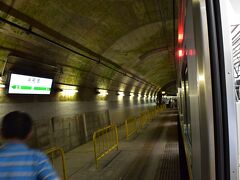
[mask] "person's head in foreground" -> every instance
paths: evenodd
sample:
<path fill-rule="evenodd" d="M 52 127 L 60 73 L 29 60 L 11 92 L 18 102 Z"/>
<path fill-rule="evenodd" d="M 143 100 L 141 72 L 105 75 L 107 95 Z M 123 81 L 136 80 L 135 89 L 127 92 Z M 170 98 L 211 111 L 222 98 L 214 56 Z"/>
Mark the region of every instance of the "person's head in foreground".
<path fill-rule="evenodd" d="M 27 180 L 37 180 L 35 179 L 41 180 L 45 179 L 46 180 L 57 180 L 59 179 L 56 173 L 48 159 L 46 155 L 40 151 L 29 148 L 24 142 L 30 137 L 32 130 L 33 122 L 31 117 L 26 113 L 17 111 L 13 111 L 4 116 L 1 123 L 1 136 L 5 142 L 0 148 L 0 164 L 2 164 L 0 167 L 0 179 L 13 179 L 18 180 L 22 179 Z"/>
<path fill-rule="evenodd" d="M 1 135 L 4 140 L 17 141 L 24 141 L 30 137 L 32 130 L 32 124 L 33 126 L 32 118 L 26 113 L 17 111 L 13 111 L 4 116 L 2 120 L 1 133 Z"/>

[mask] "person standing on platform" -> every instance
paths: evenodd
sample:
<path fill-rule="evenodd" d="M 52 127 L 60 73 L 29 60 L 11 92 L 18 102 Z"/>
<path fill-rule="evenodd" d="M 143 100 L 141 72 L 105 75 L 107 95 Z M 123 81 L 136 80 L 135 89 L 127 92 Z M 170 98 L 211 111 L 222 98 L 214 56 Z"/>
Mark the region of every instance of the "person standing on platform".
<path fill-rule="evenodd" d="M 21 112 L 17 111 L 13 111 L 4 116 L 1 123 L 1 136 L 4 142 L 4 143 L 0 148 L 0 180 L 60 180 L 48 159 L 48 157 L 40 151 L 29 148 L 24 142 L 31 136 L 32 128 L 33 123 L 31 118 L 28 114 Z"/>

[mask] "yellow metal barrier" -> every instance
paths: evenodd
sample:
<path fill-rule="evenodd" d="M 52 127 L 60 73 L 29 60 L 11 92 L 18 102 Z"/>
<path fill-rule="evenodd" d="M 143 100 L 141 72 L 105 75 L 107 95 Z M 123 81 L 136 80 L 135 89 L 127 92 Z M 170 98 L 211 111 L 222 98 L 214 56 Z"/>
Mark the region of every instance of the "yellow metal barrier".
<path fill-rule="evenodd" d="M 96 164 L 96 168 L 98 168 L 98 161 L 109 153 L 116 148 L 118 150 L 119 143 L 118 142 L 118 133 L 117 128 L 115 125 L 111 125 L 104 128 L 98 130 L 94 132 L 93 136 L 94 150 L 95 160 Z"/>
<path fill-rule="evenodd" d="M 165 110 L 166 108 L 166 104 L 161 104 L 160 107 L 161 110 Z"/>
<path fill-rule="evenodd" d="M 125 120 L 126 137 L 127 141 L 129 137 L 130 136 L 135 133 L 141 128 L 144 128 L 147 123 L 153 120 L 154 117 L 160 112 L 166 109 L 166 105 L 160 105 L 160 107 L 153 108 L 141 113 L 142 114 L 138 117 L 136 117 Z"/>
<path fill-rule="evenodd" d="M 64 151 L 62 148 L 57 147 L 53 147 L 51 148 L 46 150 L 45 153 L 46 155 L 50 156 L 51 161 L 54 167 L 54 161 L 53 163 L 54 157 L 56 154 L 57 153 L 59 152 L 61 157 L 62 164 L 63 178 L 65 180 L 67 180 L 67 174 L 66 165 Z"/>
<path fill-rule="evenodd" d="M 141 128 L 144 128 L 147 123 L 149 120 L 149 118 L 146 112 L 145 112 L 141 114 L 140 118 Z"/>
<path fill-rule="evenodd" d="M 126 135 L 126 136 L 127 141 L 130 136 L 138 131 L 136 118 L 131 118 L 126 120 L 125 121 Z"/>

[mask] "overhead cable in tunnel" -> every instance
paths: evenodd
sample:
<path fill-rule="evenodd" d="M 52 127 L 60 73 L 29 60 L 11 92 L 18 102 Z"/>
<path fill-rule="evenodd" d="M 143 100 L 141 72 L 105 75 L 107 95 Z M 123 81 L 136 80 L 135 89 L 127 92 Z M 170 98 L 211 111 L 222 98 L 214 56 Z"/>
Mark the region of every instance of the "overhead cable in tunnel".
<path fill-rule="evenodd" d="M 129 86 L 137 88 L 139 88 L 142 86 L 140 85 L 133 85 L 129 83 L 124 82 L 113 78 L 106 77 L 96 73 L 93 72 L 89 75 L 94 76 L 96 76 L 100 78 L 105 79 L 109 81 L 112 81 L 117 82 L 125 86 Z M 76 69 L 77 70 L 83 71 L 83 70 L 73 66 L 59 63 L 55 66 L 51 65 L 47 64 L 42 64 L 38 62 L 33 62 L 39 65 L 46 65 L 55 69 L 57 68 L 56 66 L 63 66 Z M 94 87 L 81 86 L 77 84 L 67 84 L 57 81 L 59 82 L 55 82 L 55 84 L 63 84 L 71 86 L 82 87 L 83 87 L 91 89 Z M 8 57 L 18 57 L 16 56 L 11 54 L 10 53 Z M 28 59 L 21 59 L 21 61 L 31 61 Z M 9 64 L 13 64 L 12 62 L 8 61 L 5 61 L 5 63 L 7 62 Z M 2 81 L 0 78 L 0 86 Z M 97 88 L 101 89 L 103 88 L 99 87 Z M 109 90 L 112 91 L 117 91 L 115 90 Z M 51 71 L 53 70 L 52 68 Z M 89 71 L 84 71 L 87 72 Z M 8 58 L 6 59 L 8 60 Z M 1 79 L 1 75 L 0 77 Z M 0 87 L 1 89 L 1 85 Z M 5 85 L 4 86 L 5 88 Z"/>
<path fill-rule="evenodd" d="M 56 66 L 49 64 L 43 63 L 45 64 L 38 62 L 33 62 L 38 65 L 50 67 L 49 71 L 56 71 L 58 69 L 58 65 L 60 67 L 65 67 L 75 69 L 80 71 L 84 71 L 86 73 L 90 72 L 88 71 L 84 70 L 74 66 L 65 64 L 57 63 Z M 132 85 L 128 83 L 115 79 L 104 76 L 100 74 L 94 73 L 96 72 L 91 72 L 91 74 L 90 75 L 99 77 L 100 78 L 105 79 L 111 81 L 117 82 L 124 85 L 125 86 L 131 86 L 136 88 L 140 88 L 142 86 L 140 85 Z M 10 53 L 4 62 L 6 64 L 14 64 L 8 59 L 11 58 L 17 58 L 21 60 L 22 61 L 30 61 L 30 59 L 22 58 L 20 58 L 18 54 L 15 54 L 16 52 L 12 53 Z M 5 67 L 4 69 L 3 67 L 2 74 L 0 77 L 3 76 Z M 71 86 L 79 86 L 76 84 L 71 84 Z M 62 83 L 60 82 L 56 82 L 56 84 Z M 62 73 L 62 69 L 61 68 L 60 73 Z M 0 78 L 0 82 L 1 84 L 1 80 Z M 91 88 L 89 87 L 88 87 L 86 88 Z M 137 79 L 136 81 L 138 81 Z"/>
<path fill-rule="evenodd" d="M 140 78 L 133 74 L 128 72 L 124 72 L 111 67 L 112 66 L 107 65 L 107 64 L 102 62 L 101 58 L 97 59 L 90 57 L 79 52 L 73 49 L 59 43 L 44 36 L 33 31 L 32 30 L 32 26 L 29 27 L 31 28 L 26 28 L 19 25 L 15 23 L 5 19 L 1 17 L 0 16 L 0 21 L 1 21 L 24 31 L 29 34 L 31 34 L 38 37 L 43 39 L 51 43 L 69 51 L 85 58 L 100 64 L 112 70 L 121 74 L 137 81 L 144 84 L 150 85 L 156 88 L 157 88 L 157 86 L 152 84 L 152 83 L 146 81 L 141 78 Z M 124 69 L 120 66 L 116 68 L 122 69 Z M 113 64 L 113 66 L 114 66 L 116 67 L 117 66 Z M 124 71 L 126 71 L 125 69 Z"/>

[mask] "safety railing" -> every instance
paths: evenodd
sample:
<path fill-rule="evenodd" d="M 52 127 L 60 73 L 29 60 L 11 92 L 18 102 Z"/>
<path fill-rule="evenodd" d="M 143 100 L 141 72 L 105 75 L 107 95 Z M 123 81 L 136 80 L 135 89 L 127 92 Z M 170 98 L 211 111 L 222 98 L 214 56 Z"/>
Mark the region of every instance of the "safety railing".
<path fill-rule="evenodd" d="M 143 112 L 140 117 L 140 120 L 141 128 L 144 128 L 149 121 L 150 121 L 151 117 L 149 117 L 149 112 L 145 111 L 147 112 Z"/>
<path fill-rule="evenodd" d="M 166 108 L 166 104 L 162 104 L 161 103 L 160 108 L 157 109 L 160 111 L 167 109 Z"/>
<path fill-rule="evenodd" d="M 136 134 L 138 130 L 137 123 L 137 119 L 135 118 L 130 118 L 126 120 L 125 121 L 126 135 L 126 139 L 128 140 L 130 136 L 134 134 L 135 132 Z"/>
<path fill-rule="evenodd" d="M 93 137 L 94 151 L 94 155 L 96 164 L 96 168 L 98 168 L 98 161 L 115 149 L 119 150 L 118 149 L 119 144 L 118 139 L 118 134 L 117 127 L 114 125 L 110 125 L 106 127 L 105 127 L 94 132 Z"/>
<path fill-rule="evenodd" d="M 147 123 L 148 123 L 153 120 L 156 115 L 160 112 L 166 109 L 166 105 L 159 105 L 161 106 L 153 109 L 151 109 L 141 113 L 142 114 L 138 117 L 133 117 L 126 120 L 125 120 L 126 138 L 128 140 L 130 136 L 139 131 L 139 129 L 146 127 Z"/>
<path fill-rule="evenodd" d="M 63 179 L 66 180 L 67 180 L 67 174 L 66 163 L 65 159 L 64 150 L 61 148 L 57 147 L 53 147 L 48 149 L 45 151 L 45 153 L 50 159 L 52 163 L 53 167 L 55 167 L 54 158 L 55 160 L 58 156 L 58 152 L 60 154 L 62 167 Z"/>

